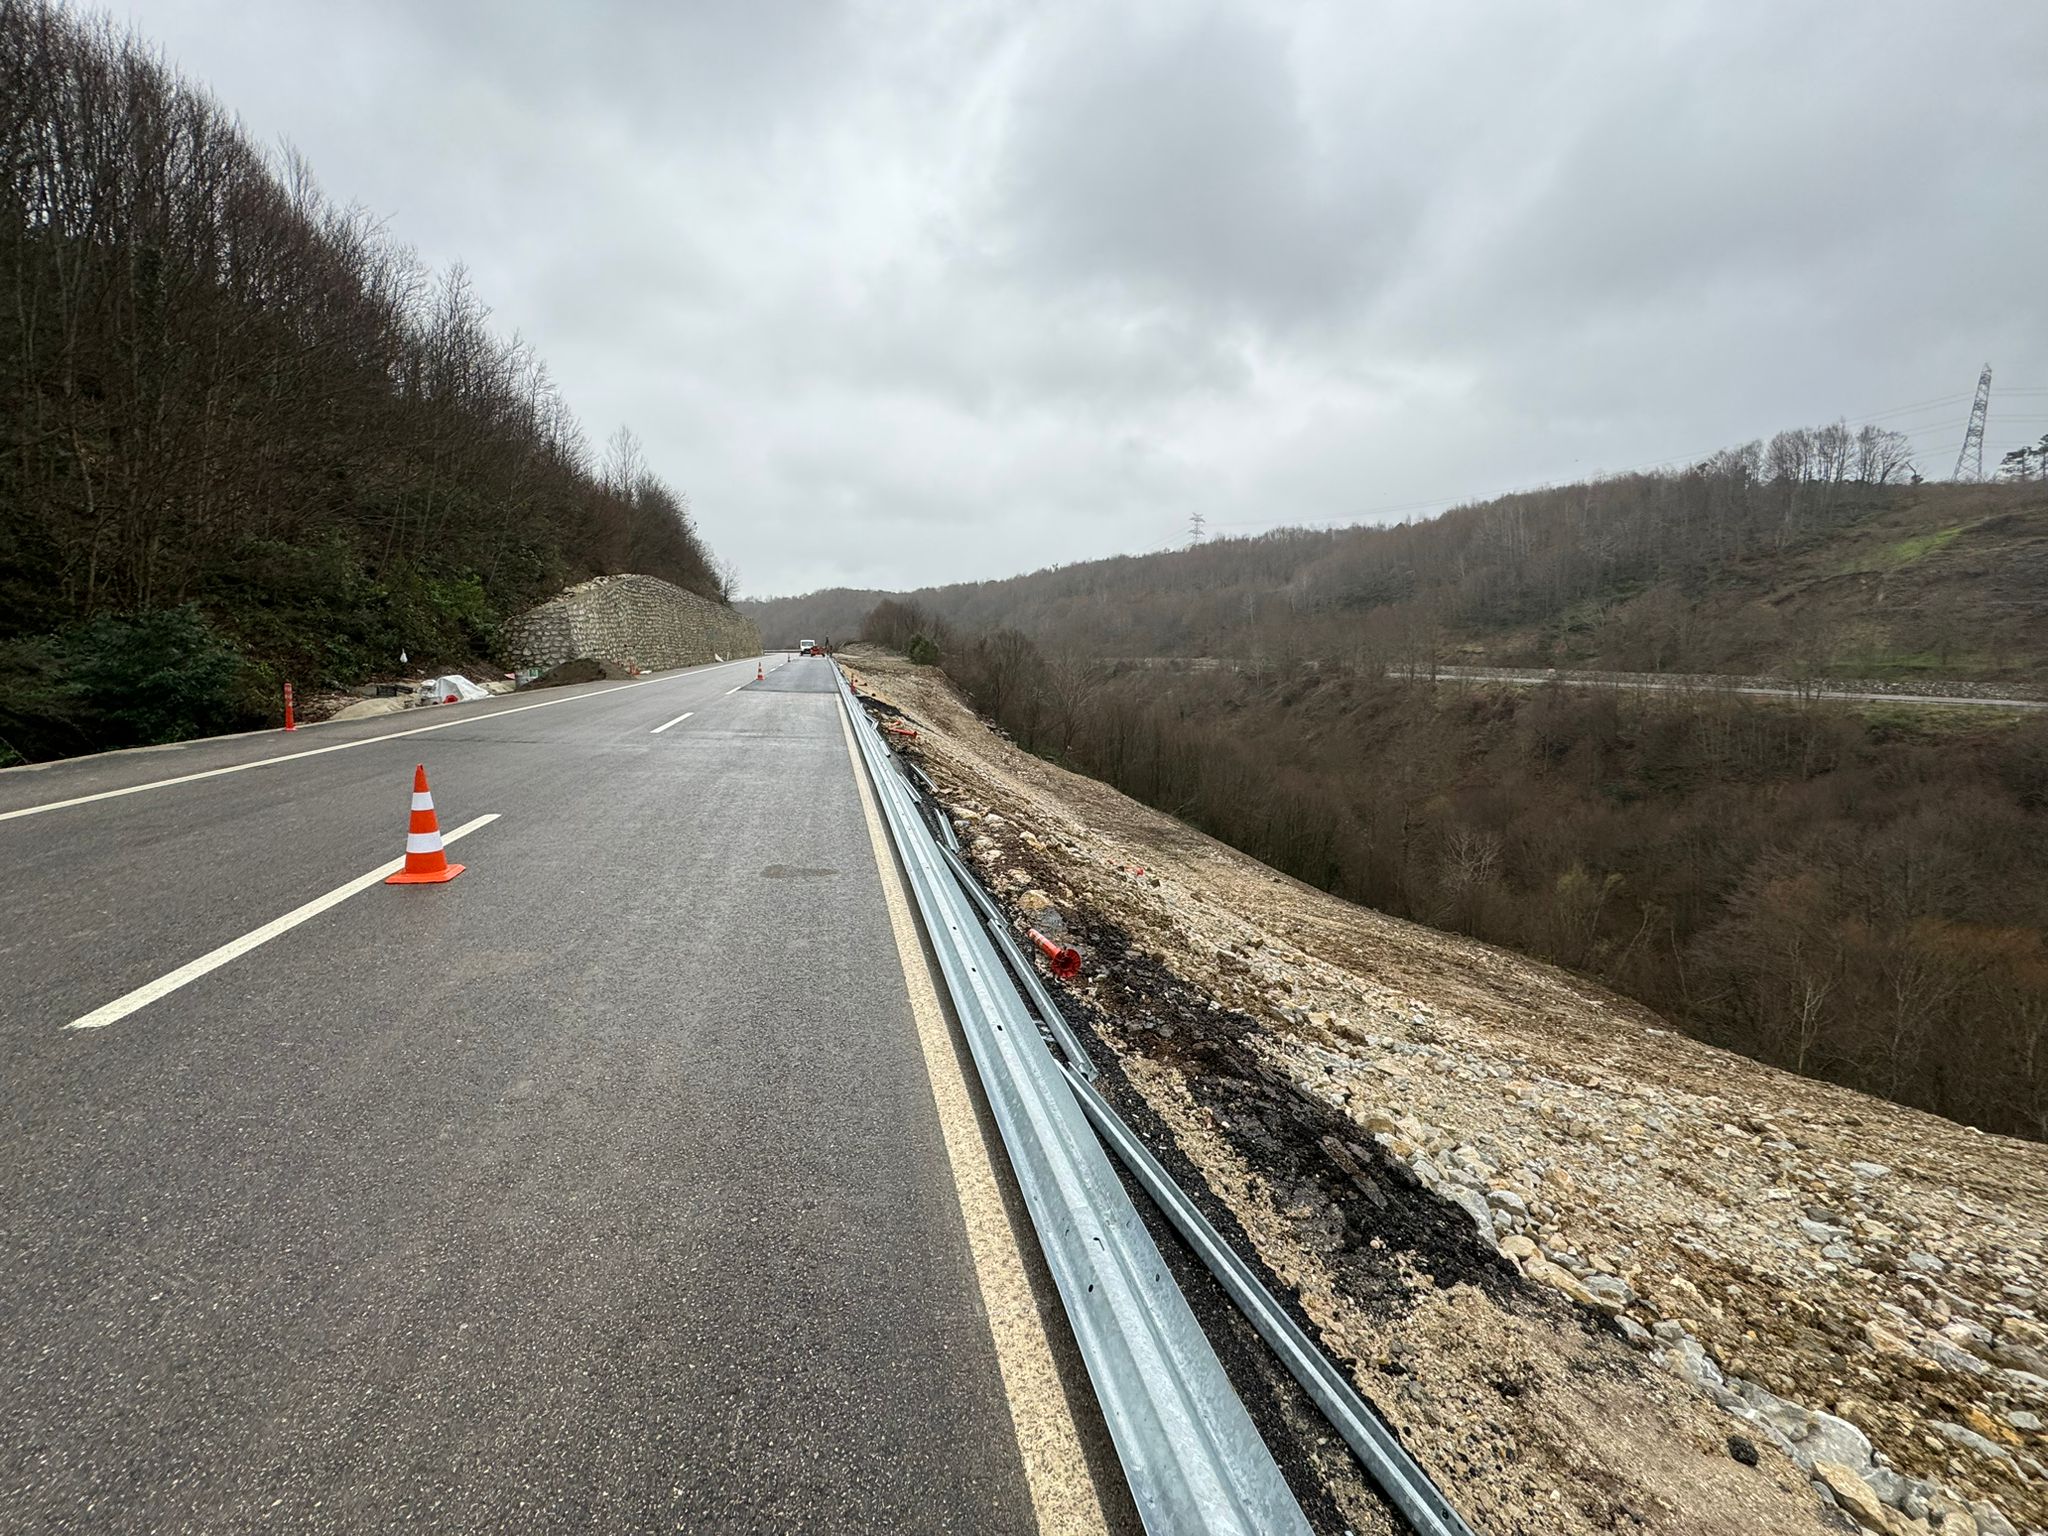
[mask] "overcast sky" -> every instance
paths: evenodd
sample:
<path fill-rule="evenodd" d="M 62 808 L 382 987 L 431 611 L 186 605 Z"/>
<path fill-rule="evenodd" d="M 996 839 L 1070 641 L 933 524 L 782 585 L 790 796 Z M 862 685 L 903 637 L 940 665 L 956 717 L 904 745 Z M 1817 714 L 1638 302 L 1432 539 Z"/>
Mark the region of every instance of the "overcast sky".
<path fill-rule="evenodd" d="M 1951 470 L 1979 367 L 1997 369 L 1987 459 L 2048 429 L 2048 12 L 2035 0 L 1412 5 L 733 0 L 729 3 L 143 0 L 124 13 L 268 143 L 295 143 L 337 201 L 364 203 L 436 265 L 466 261 L 500 325 L 535 341 L 594 442 L 630 423 L 750 595 L 969 579 L 1181 542 L 1196 511 L 1216 534 L 1303 523 L 1389 520 L 1512 488 L 1685 457 L 1784 426 L 1894 411 L 1936 476 Z"/>

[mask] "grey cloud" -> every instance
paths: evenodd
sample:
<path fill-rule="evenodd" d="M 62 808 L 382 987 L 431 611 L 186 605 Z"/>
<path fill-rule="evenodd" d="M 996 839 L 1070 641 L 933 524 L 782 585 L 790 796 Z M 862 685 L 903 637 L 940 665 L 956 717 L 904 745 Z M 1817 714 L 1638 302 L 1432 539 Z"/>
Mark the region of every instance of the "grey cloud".
<path fill-rule="evenodd" d="M 1410 214 L 1406 199 L 1366 161 L 1319 143 L 1305 114 L 1285 32 L 1263 16 L 1216 9 L 1133 24 L 1114 8 L 1088 17 L 1092 25 L 1060 27 L 1016 96 L 998 222 L 1014 232 L 1016 261 L 1040 282 L 1105 291 L 1135 306 L 1163 300 L 1236 316 L 1281 320 L 1342 305 L 1390 261 Z"/>
<path fill-rule="evenodd" d="M 962 579 L 1178 541 L 1193 510 L 1225 529 L 1346 520 L 1704 449 L 1787 425 L 1967 391 L 1987 356 L 2005 383 L 2048 387 L 2048 304 L 2036 272 L 2048 220 L 2047 10 L 2035 6 L 1735 0 L 1652 6 L 1262 4 L 971 0 L 577 5 L 146 0 L 134 22 L 241 113 L 259 140 L 298 143 L 336 197 L 365 203 L 436 264 L 465 259 L 501 323 L 534 341 L 595 440 L 628 421 L 753 592 Z M 2048 428 L 2023 397 L 1994 398 L 1992 450 Z M 1931 448 L 1961 429 L 1959 405 L 1901 418 Z"/>

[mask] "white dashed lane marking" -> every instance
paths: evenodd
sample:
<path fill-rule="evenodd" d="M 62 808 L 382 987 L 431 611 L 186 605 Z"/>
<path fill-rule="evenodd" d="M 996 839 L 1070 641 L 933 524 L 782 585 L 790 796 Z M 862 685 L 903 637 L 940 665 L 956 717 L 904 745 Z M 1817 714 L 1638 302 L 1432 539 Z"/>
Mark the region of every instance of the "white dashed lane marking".
<path fill-rule="evenodd" d="M 380 866 L 211 951 L 67 1024 L 67 1030 L 93 1030 L 112 1024 L 277 937 L 403 869 L 406 860 L 401 857 Z M 499 818 L 499 813 L 484 814 L 443 835 L 442 844 L 450 844 Z"/>

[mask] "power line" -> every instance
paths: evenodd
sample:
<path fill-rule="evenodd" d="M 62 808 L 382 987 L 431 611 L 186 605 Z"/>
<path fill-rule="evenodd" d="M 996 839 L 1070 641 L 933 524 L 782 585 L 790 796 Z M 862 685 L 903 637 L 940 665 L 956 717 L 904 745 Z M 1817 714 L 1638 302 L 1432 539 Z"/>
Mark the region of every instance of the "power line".
<path fill-rule="evenodd" d="M 1965 391 L 1907 405 L 1888 408 L 1853 420 L 1853 424 L 1873 422 L 1899 415 L 1910 414 L 1920 410 L 1957 403 L 1970 398 L 1969 392 Z"/>

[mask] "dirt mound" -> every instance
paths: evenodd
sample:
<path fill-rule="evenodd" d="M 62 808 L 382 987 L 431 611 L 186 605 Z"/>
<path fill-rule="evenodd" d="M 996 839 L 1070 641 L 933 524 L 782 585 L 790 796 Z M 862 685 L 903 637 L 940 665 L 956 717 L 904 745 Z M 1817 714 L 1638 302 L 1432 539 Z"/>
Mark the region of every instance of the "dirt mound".
<path fill-rule="evenodd" d="M 617 664 L 590 658 L 579 658 L 556 665 L 521 687 L 520 691 L 524 691 L 606 680 L 623 679 L 633 675 Z"/>

